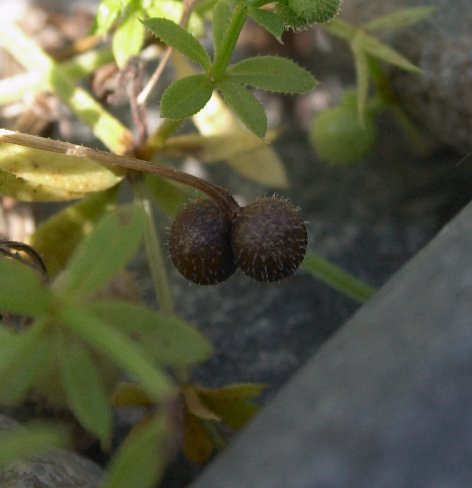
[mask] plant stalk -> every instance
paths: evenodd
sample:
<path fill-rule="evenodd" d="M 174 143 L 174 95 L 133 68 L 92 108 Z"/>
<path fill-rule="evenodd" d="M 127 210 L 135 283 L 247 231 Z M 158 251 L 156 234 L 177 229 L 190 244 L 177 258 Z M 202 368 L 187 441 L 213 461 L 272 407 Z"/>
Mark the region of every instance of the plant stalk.
<path fill-rule="evenodd" d="M 246 7 L 242 2 L 238 2 L 234 10 L 220 49 L 216 54 L 213 65 L 210 72 L 210 76 L 213 80 L 218 81 L 223 77 L 235 48 L 238 39 L 247 17 Z"/>

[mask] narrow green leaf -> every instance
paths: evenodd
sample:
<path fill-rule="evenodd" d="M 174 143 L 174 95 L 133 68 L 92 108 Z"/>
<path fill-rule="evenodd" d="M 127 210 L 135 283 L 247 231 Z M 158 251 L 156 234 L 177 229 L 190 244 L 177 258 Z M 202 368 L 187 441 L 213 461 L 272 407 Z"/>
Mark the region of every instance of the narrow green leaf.
<path fill-rule="evenodd" d="M 307 251 L 306 257 L 302 265 L 304 269 L 329 286 L 361 303 L 365 302 L 371 298 L 375 293 L 375 289 L 343 270 L 339 267 L 329 262 L 312 251 Z"/>
<path fill-rule="evenodd" d="M 368 92 L 368 81 L 369 71 L 367 57 L 356 37 L 351 45 L 355 61 L 357 88 L 357 106 L 358 118 L 361 125 L 364 123 L 364 118 L 366 107 Z"/>
<path fill-rule="evenodd" d="M 281 16 L 274 12 L 249 6 L 248 9 L 248 15 L 256 22 L 270 33 L 282 44 L 282 35 L 284 31 L 284 22 Z"/>
<path fill-rule="evenodd" d="M 102 218 L 90 235 L 81 242 L 70 259 L 68 267 L 58 276 L 53 285 L 56 290 L 67 293 L 74 297 L 81 296 L 88 296 L 110 280 L 115 273 L 126 265 L 129 260 L 137 251 L 142 238 L 144 225 L 144 217 L 138 206 L 121 207 L 109 213 Z"/>
<path fill-rule="evenodd" d="M 68 443 L 68 436 L 64 429 L 55 425 L 39 424 L 33 425 L 22 428 L 20 427 L 4 434 L 0 435 L 0 466 L 4 467 L 13 462 L 49 451 L 55 448 L 65 447 Z"/>
<path fill-rule="evenodd" d="M 217 83 L 218 90 L 220 91 L 226 103 L 233 112 L 241 121 L 246 127 L 260 137 L 264 137 L 267 129 L 267 120 L 264 108 L 254 95 L 250 91 L 240 84 L 229 80 L 223 80 Z"/>
<path fill-rule="evenodd" d="M 315 79 L 309 72 L 292 61 L 288 59 L 276 56 L 258 56 L 243 60 L 229 67 L 227 71 L 227 76 L 229 80 L 249 85 L 266 90 L 284 93 L 301 93 L 312 89 L 315 85 Z"/>
<path fill-rule="evenodd" d="M 139 20 L 137 14 L 131 14 L 125 18 L 125 19 L 116 30 L 113 36 L 112 46 L 114 57 L 119 67 L 123 68 L 130 57 L 137 56 L 143 47 L 145 35 L 145 29 L 143 25 Z"/>
<path fill-rule="evenodd" d="M 104 387 L 96 366 L 93 362 L 88 352 L 78 343 L 72 344 L 66 340 L 63 333 L 59 330 L 58 344 L 59 364 L 60 374 L 68 405 L 81 425 L 100 440 L 102 447 L 106 448 L 110 445 L 112 429 L 112 416 Z"/>
<path fill-rule="evenodd" d="M 154 34 L 169 46 L 175 49 L 206 70 L 210 70 L 211 62 L 209 55 L 194 36 L 172 21 L 164 18 L 154 18 L 142 21 L 147 28 L 151 30 Z"/>
<path fill-rule="evenodd" d="M 39 273 L 26 265 L 8 258 L 0 256 L 0 310 L 31 316 L 41 315 L 47 312 L 51 300 L 51 296 L 49 291 L 42 282 Z"/>
<path fill-rule="evenodd" d="M 18 403 L 31 388 L 36 378 L 42 367 L 48 360 L 51 349 L 49 337 L 43 334 L 43 327 L 39 324 L 31 327 L 25 334 L 7 336 L 3 335 L 2 339 L 4 343 L 1 350 L 0 365 L 0 402 L 4 405 L 13 405 Z"/>
<path fill-rule="evenodd" d="M 174 217 L 188 199 L 188 194 L 174 183 L 167 180 L 153 175 L 145 174 L 144 179 L 155 200 L 161 209 L 169 216 Z"/>
<path fill-rule="evenodd" d="M 212 95 L 213 86 L 207 76 L 203 74 L 189 76 L 178 80 L 172 83 L 165 91 L 162 96 L 160 108 L 162 117 L 173 119 L 182 119 L 195 114 L 203 108 Z"/>
<path fill-rule="evenodd" d="M 358 44 L 358 49 L 362 49 L 369 54 L 386 62 L 394 65 L 407 71 L 418 73 L 421 73 L 421 69 L 416 66 L 405 58 L 399 53 L 374 37 L 359 31 L 356 37 L 356 41 Z"/>
<path fill-rule="evenodd" d="M 324 23 L 329 21 L 339 13 L 341 5 L 341 0 L 288 0 L 288 5 L 298 16 L 302 18 L 308 23 Z"/>
<path fill-rule="evenodd" d="M 371 32 L 393 29 L 402 28 L 412 25 L 424 19 L 433 13 L 437 8 L 437 6 L 426 6 L 424 7 L 418 7 L 399 9 L 385 15 L 376 18 L 362 25 L 362 28 Z"/>
<path fill-rule="evenodd" d="M 135 338 L 148 357 L 152 358 L 159 363 L 164 365 L 181 367 L 201 362 L 208 359 L 212 352 L 212 347 L 198 330 L 186 322 L 173 315 L 151 310 L 143 306 L 133 303 L 113 301 L 102 301 L 91 304 L 91 310 L 102 320 L 115 328 L 126 332 Z"/>
<path fill-rule="evenodd" d="M 128 488 L 132 487 L 151 488 L 155 486 L 162 475 L 167 458 L 167 439 L 168 435 L 165 418 L 156 416 L 149 421 L 136 427 L 127 438 L 112 461 L 103 488 Z"/>
<path fill-rule="evenodd" d="M 64 269 L 69 259 L 76 247 L 84 237 L 90 233 L 98 221 L 106 211 L 111 209 L 115 203 L 118 186 L 109 190 L 93 194 L 79 202 L 56 213 L 50 218 L 39 225 L 29 239 L 29 244 L 40 253 L 44 260 L 50 277 L 54 276 Z"/>
<path fill-rule="evenodd" d="M 158 400 L 165 398 L 173 394 L 173 387 L 171 381 L 164 372 L 156 368 L 140 348 L 121 332 L 101 320 L 93 314 L 83 309 L 75 309 L 69 307 L 62 310 L 62 317 L 65 325 L 96 349 L 106 356 L 117 365 L 136 378 L 142 385 L 151 398 Z"/>
<path fill-rule="evenodd" d="M 214 7 L 213 10 L 212 29 L 214 45 L 215 55 L 219 52 L 225 33 L 230 21 L 231 15 L 231 5 L 229 0 L 219 0 Z"/>

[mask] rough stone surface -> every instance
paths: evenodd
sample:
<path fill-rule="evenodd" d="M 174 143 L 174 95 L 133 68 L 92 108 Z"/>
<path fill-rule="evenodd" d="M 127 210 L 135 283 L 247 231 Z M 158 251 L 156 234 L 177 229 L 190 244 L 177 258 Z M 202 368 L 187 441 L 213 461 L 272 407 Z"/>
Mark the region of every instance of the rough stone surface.
<path fill-rule="evenodd" d="M 61 449 L 57 449 L 50 453 L 36 456 L 26 461 L 16 462 L 4 469 L 0 470 L 0 488 L 98 488 L 102 480 L 102 470 L 94 463 L 76 454 Z M 0 434 L 18 427 L 18 423 L 4 415 L 0 415 Z"/>
<path fill-rule="evenodd" d="M 427 130 L 439 140 L 464 153 L 472 151 L 472 94 L 470 87 L 472 76 L 472 51 L 470 47 L 470 26 L 472 22 L 472 13 L 469 0 L 388 0 L 375 2 L 368 0 L 352 0 L 344 2 L 342 15 L 345 19 L 357 24 L 400 8 L 430 5 L 438 7 L 436 12 L 420 23 L 408 28 L 391 31 L 385 36 L 400 52 L 423 70 L 423 74 L 419 76 L 395 69 L 390 72 L 394 88 L 409 113 L 419 126 Z"/>
<path fill-rule="evenodd" d="M 472 368 L 472 335 L 470 325 L 472 310 L 472 276 L 468 264 L 472 249 L 472 207 L 470 204 L 436 239 L 386 284 L 371 302 L 362 308 L 294 377 L 275 399 L 215 463 L 192 484 L 192 488 L 236 488 L 255 485 L 260 488 L 345 487 L 434 487 L 465 488 L 472 485 L 472 393 L 469 373 Z"/>

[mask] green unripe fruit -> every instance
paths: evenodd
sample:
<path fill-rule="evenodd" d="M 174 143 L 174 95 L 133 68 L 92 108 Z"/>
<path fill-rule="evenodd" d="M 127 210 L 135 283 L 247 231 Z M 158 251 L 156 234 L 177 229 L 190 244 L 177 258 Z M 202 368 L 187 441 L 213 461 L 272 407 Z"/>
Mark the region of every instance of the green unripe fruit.
<path fill-rule="evenodd" d="M 244 273 L 258 281 L 270 282 L 279 281 L 293 274 L 300 264 L 305 256 L 307 244 L 307 234 L 304 222 L 296 209 L 287 201 L 274 197 L 262 197 L 242 209 L 240 214 L 233 222 L 231 239 L 235 261 Z"/>
<path fill-rule="evenodd" d="M 177 215 L 171 228 L 169 240 L 169 249 L 173 263 L 182 275 L 192 282 L 203 285 L 213 285 L 223 281 L 233 274 L 236 268 L 233 257 L 230 234 L 231 224 L 225 213 L 220 210 L 212 200 L 201 200 L 187 204 L 181 212 Z"/>
<path fill-rule="evenodd" d="M 356 104 L 344 103 L 342 105 L 325 110 L 316 117 L 313 124 L 310 139 L 320 159 L 329 163 L 346 165 L 358 162 L 367 156 L 373 149 L 376 138 L 376 127 L 372 116 L 366 113 L 362 124 L 359 119 Z"/>

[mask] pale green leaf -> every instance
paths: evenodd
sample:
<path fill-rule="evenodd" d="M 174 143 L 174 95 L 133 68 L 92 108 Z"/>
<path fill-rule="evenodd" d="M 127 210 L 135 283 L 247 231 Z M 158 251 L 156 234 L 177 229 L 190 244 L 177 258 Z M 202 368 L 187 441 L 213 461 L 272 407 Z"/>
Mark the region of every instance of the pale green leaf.
<path fill-rule="evenodd" d="M 312 89 L 315 85 L 315 79 L 309 72 L 292 61 L 288 59 L 276 56 L 259 56 L 245 59 L 229 67 L 226 74 L 229 80 L 249 85 L 266 90 L 284 93 L 301 93 Z"/>
<path fill-rule="evenodd" d="M 269 144 L 276 136 L 275 131 L 269 131 L 267 137 L 263 140 L 241 127 L 236 120 L 236 127 L 233 132 L 203 136 L 199 134 L 186 134 L 172 137 L 168 139 L 162 148 L 162 154 L 168 154 L 174 157 L 185 157 L 191 155 L 203 163 L 213 163 L 226 160 L 228 164 L 241 174 L 250 179 L 266 186 L 275 187 L 288 187 L 287 176 L 282 160 Z M 181 209 L 181 204 L 172 208 L 176 210 Z M 176 202 L 185 202 L 181 199 Z"/>
<path fill-rule="evenodd" d="M 48 336 L 44 335 L 42 325 L 36 324 L 25 333 L 9 337 L 4 334 L 2 338 L 6 345 L 2 345 L 0 361 L 0 402 L 4 405 L 13 405 L 19 402 L 30 390 L 43 366 L 48 360 L 51 349 L 51 344 Z"/>
<path fill-rule="evenodd" d="M 71 205 L 56 213 L 50 218 L 40 224 L 29 238 L 28 243 L 42 255 L 51 278 L 64 269 L 69 259 L 79 242 L 92 231 L 97 222 L 107 210 L 111 210 L 114 206 L 117 194 L 117 186 L 110 190 L 93 194 L 78 203 Z"/>
<path fill-rule="evenodd" d="M 158 2 L 152 1 L 147 5 L 142 5 L 142 6 L 147 18 L 163 18 L 168 19 L 178 24 L 182 16 L 183 6 L 183 2 L 176 0 L 159 0 Z M 192 10 L 192 11 L 186 27 L 186 30 L 198 38 L 205 35 L 205 28 L 203 20 L 197 8 Z M 197 2 L 196 7 L 200 6 L 201 2 Z"/>
<path fill-rule="evenodd" d="M 167 458 L 167 445 L 168 435 L 166 419 L 160 416 L 155 416 L 149 421 L 136 427 L 121 446 L 119 450 L 112 460 L 108 473 L 104 482 L 103 488 L 128 488 L 132 487 L 147 488 L 155 487 L 163 472 Z"/>
<path fill-rule="evenodd" d="M 433 13 L 438 8 L 435 6 L 425 6 L 423 7 L 418 7 L 399 9 L 385 15 L 376 18 L 362 25 L 363 29 L 373 32 L 391 29 L 403 28 L 416 23 L 424 19 Z"/>
<path fill-rule="evenodd" d="M 220 50 L 227 27 L 231 18 L 231 5 L 229 0 L 219 0 L 214 7 L 213 10 L 212 29 L 214 45 L 215 54 L 217 54 Z"/>
<path fill-rule="evenodd" d="M 125 0 L 102 0 L 98 6 L 97 12 L 93 29 L 93 32 L 97 34 L 106 34 L 116 20 L 117 20 L 125 6 L 124 2 Z M 126 0 L 127 3 L 132 0 Z"/>
<path fill-rule="evenodd" d="M 173 386 L 171 381 L 165 373 L 155 367 L 149 358 L 145 355 L 144 351 L 123 333 L 84 309 L 75 309 L 68 307 L 61 311 L 63 323 L 86 342 L 139 381 L 152 400 L 162 400 L 173 394 Z"/>
<path fill-rule="evenodd" d="M 269 32 L 280 42 L 282 42 L 282 35 L 284 31 L 284 22 L 281 16 L 274 12 L 249 6 L 248 9 L 248 13 L 258 24 L 264 28 Z"/>
<path fill-rule="evenodd" d="M 61 201 L 81 198 L 84 194 L 74 192 L 46 185 L 35 183 L 16 176 L 6 171 L 0 171 L 0 194 L 4 196 L 9 196 L 15 198 L 16 200 L 28 202 L 35 201 Z"/>
<path fill-rule="evenodd" d="M 151 310 L 138 304 L 114 301 L 93 302 L 91 309 L 100 319 L 119 330 L 125 331 L 137 341 L 148 357 L 152 358 L 157 362 L 164 365 L 182 367 L 201 362 L 208 359 L 212 352 L 212 347 L 198 330 L 177 316 Z"/>
<path fill-rule="evenodd" d="M 40 274 L 36 271 L 25 264 L 0 255 L 0 311 L 5 311 L 30 316 L 42 315 L 46 313 L 51 302 L 51 295 L 49 291 L 42 282 Z"/>
<path fill-rule="evenodd" d="M 141 242 L 144 228 L 144 217 L 140 209 L 136 205 L 118 208 L 104 216 L 89 235 L 79 245 L 70 259 L 68 267 L 58 276 L 53 286 L 62 293 L 66 293 L 72 296 L 88 296 L 110 280 L 116 272 L 123 268 L 136 253 Z"/>
<path fill-rule="evenodd" d="M 113 36 L 112 46 L 114 57 L 119 67 L 123 68 L 130 57 L 137 56 L 143 47 L 145 34 L 145 29 L 142 23 L 140 22 L 137 14 L 131 14 L 125 18 L 125 19 L 116 30 Z"/>
<path fill-rule="evenodd" d="M 170 20 L 163 18 L 155 18 L 142 21 L 146 27 L 152 31 L 155 35 L 168 45 L 175 49 L 206 70 L 210 70 L 211 62 L 209 55 L 194 36 L 178 25 Z"/>
<path fill-rule="evenodd" d="M 105 389 L 96 366 L 85 348 L 78 343 L 70 343 L 61 332 L 58 341 L 59 367 L 62 384 L 66 395 L 67 404 L 81 425 L 100 440 L 102 447 L 106 447 L 110 445 L 112 429 L 112 419 L 111 410 L 107 400 Z"/>
<path fill-rule="evenodd" d="M 223 80 L 217 84 L 218 91 L 220 91 L 226 104 L 248 129 L 261 138 L 265 135 L 267 128 L 267 120 L 264 108 L 254 95 L 246 88 L 240 84 L 229 80 Z"/>
<path fill-rule="evenodd" d="M 360 49 L 372 56 L 410 72 L 420 73 L 421 69 L 416 66 L 405 58 L 399 53 L 374 37 L 359 31 L 356 37 L 357 49 Z"/>
<path fill-rule="evenodd" d="M 32 424 L 24 428 L 19 427 L 0 435 L 0 466 L 4 467 L 13 462 L 17 462 L 22 459 L 48 452 L 56 448 L 65 447 L 68 443 L 68 436 L 64 429 L 56 425 L 38 424 Z"/>
<path fill-rule="evenodd" d="M 173 119 L 182 119 L 193 115 L 202 109 L 210 98 L 213 90 L 213 86 L 207 76 L 202 74 L 198 74 L 182 78 L 174 82 L 167 88 L 162 96 L 160 108 L 162 117 Z"/>

